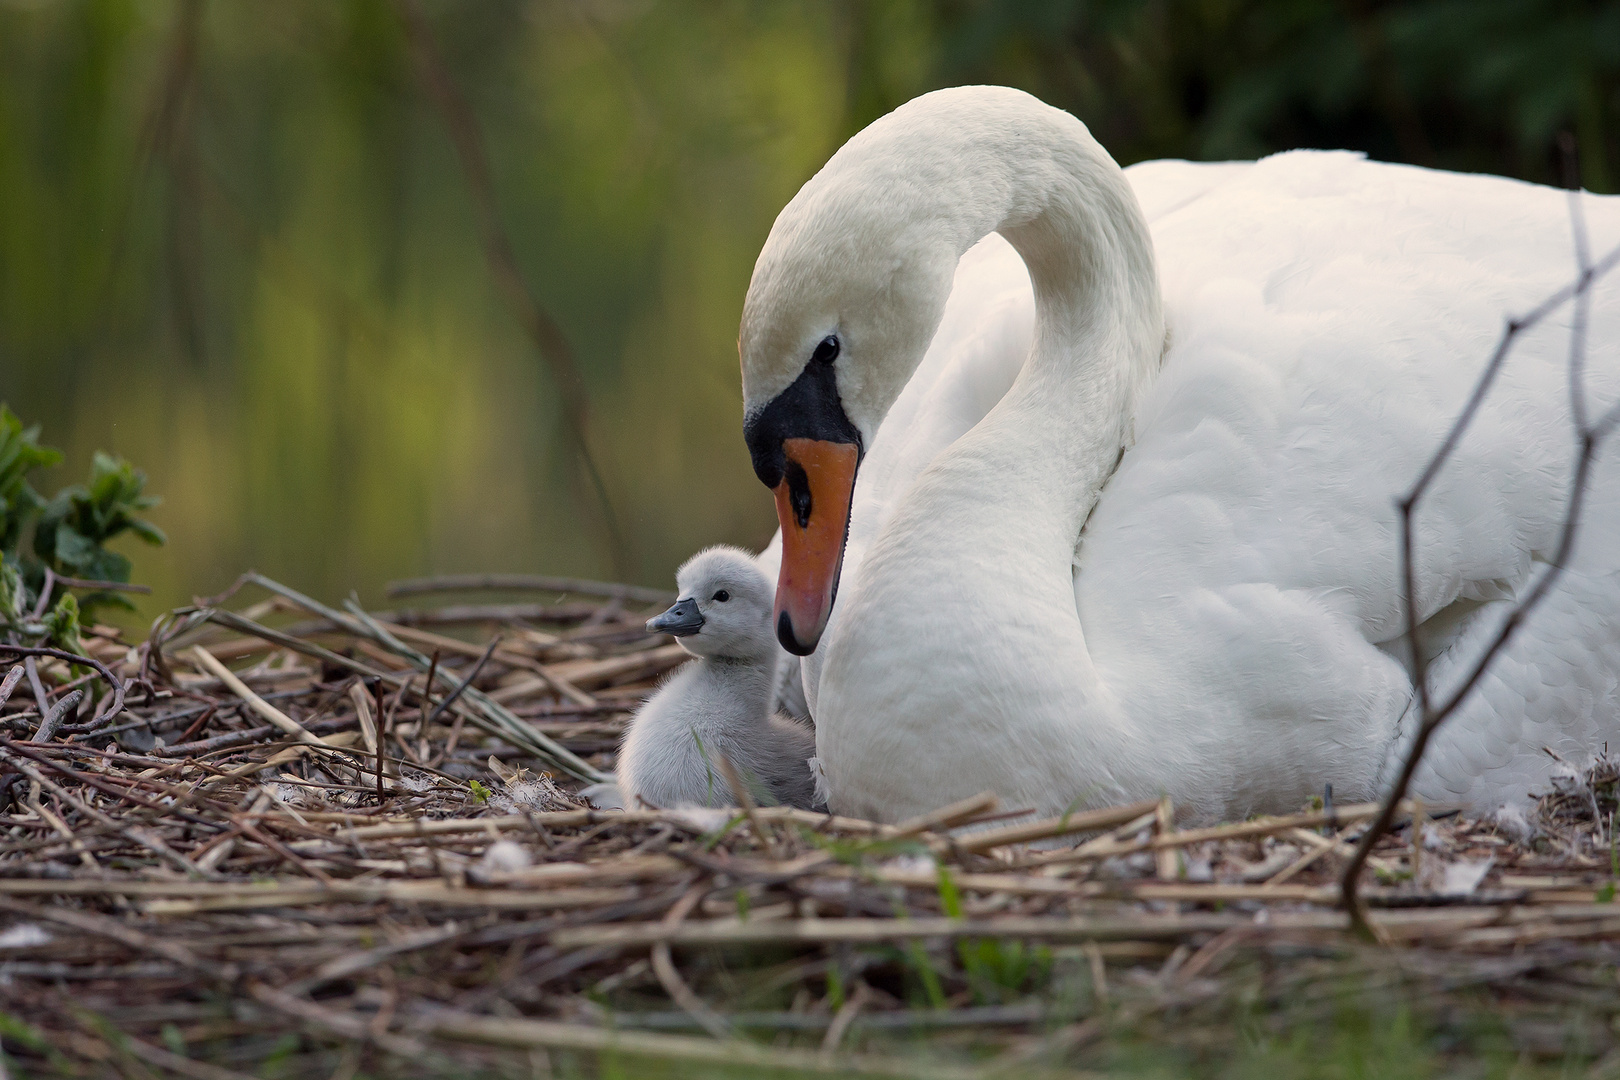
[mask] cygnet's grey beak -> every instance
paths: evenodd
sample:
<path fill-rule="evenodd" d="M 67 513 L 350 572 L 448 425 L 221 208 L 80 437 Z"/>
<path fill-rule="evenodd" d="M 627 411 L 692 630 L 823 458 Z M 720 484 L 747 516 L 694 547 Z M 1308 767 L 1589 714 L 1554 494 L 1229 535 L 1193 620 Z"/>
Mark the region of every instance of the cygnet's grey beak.
<path fill-rule="evenodd" d="M 665 633 L 678 637 L 687 636 L 698 633 L 706 622 L 694 598 L 684 598 L 664 612 L 648 621 L 645 629 L 650 633 Z"/>

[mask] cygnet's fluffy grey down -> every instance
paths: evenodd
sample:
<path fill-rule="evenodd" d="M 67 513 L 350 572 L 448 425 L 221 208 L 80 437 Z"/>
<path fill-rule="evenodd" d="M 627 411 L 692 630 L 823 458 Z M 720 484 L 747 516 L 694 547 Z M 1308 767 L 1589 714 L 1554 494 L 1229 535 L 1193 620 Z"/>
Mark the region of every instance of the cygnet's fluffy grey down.
<path fill-rule="evenodd" d="M 780 653 L 772 630 L 773 584 L 746 551 L 719 545 L 694 555 L 677 572 L 679 599 L 673 607 L 648 622 L 648 631 L 670 633 L 697 659 L 680 668 L 638 712 L 624 738 L 616 768 L 618 786 L 628 809 L 641 803 L 659 807 L 734 805 L 735 800 L 718 760 L 724 755 L 760 803 L 813 808 L 815 785 L 807 761 L 816 751 L 813 729 L 773 710 Z"/>

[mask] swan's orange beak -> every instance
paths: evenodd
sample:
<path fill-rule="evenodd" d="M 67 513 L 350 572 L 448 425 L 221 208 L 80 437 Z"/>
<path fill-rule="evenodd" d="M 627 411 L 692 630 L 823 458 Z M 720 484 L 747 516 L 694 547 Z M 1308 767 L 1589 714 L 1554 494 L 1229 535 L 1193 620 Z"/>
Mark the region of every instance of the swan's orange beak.
<path fill-rule="evenodd" d="M 848 526 L 854 484 L 860 456 L 859 448 L 852 443 L 788 437 L 780 443 L 786 459 L 782 479 L 773 489 L 783 536 L 783 552 L 775 606 L 776 633 L 784 648 L 798 655 L 808 655 L 814 650 L 826 626 L 836 594 Z"/>

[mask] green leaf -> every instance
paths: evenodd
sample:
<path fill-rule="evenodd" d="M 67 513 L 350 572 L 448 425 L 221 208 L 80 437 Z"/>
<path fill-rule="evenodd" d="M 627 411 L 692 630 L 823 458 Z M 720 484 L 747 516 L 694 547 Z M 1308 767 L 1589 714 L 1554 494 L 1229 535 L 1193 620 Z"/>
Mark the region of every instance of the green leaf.
<path fill-rule="evenodd" d="M 46 629 L 46 641 L 55 647 L 75 653 L 84 652 L 80 637 L 80 609 L 76 598 L 71 593 L 65 592 L 52 610 L 46 614 L 44 621 Z"/>
<path fill-rule="evenodd" d="M 8 623 L 20 622 L 26 609 L 26 592 L 19 568 L 9 561 L 0 560 L 0 619 Z"/>
<path fill-rule="evenodd" d="M 130 560 L 121 553 L 97 547 L 92 550 L 90 558 L 81 563 L 79 576 L 93 581 L 125 582 L 129 580 L 132 567 Z"/>
<path fill-rule="evenodd" d="M 842 973 L 838 964 L 835 960 L 827 969 L 826 978 L 826 988 L 829 1008 L 835 1013 L 842 1008 L 845 996 Z"/>
<path fill-rule="evenodd" d="M 154 546 L 163 546 L 167 540 L 166 534 L 156 526 L 147 521 L 140 519 L 134 519 L 129 522 L 129 529 L 148 544 Z"/>
<path fill-rule="evenodd" d="M 53 466 L 61 461 L 61 452 L 38 444 L 39 427 L 24 429 L 21 422 L 4 404 L 0 404 L 0 554 L 14 557 L 25 526 L 44 504 L 41 498 L 27 482 L 27 474 L 35 468 Z"/>
<path fill-rule="evenodd" d="M 38 518 L 34 524 L 32 546 L 41 571 L 47 567 L 62 575 L 97 581 L 129 582 L 133 567 L 127 556 L 109 549 L 104 545 L 126 531 L 132 532 L 145 543 L 159 546 L 167 541 L 161 529 L 137 515 L 161 501 L 145 494 L 146 475 L 124 460 L 100 451 L 94 455 L 88 484 L 65 487 L 45 503 L 35 498 Z M 133 609 L 128 600 L 112 592 L 95 592 L 82 599 L 85 618 L 97 607 L 110 606 Z M 29 571 L 29 580 L 42 576 Z"/>
<path fill-rule="evenodd" d="M 126 479 L 131 471 L 129 466 L 114 459 L 102 451 L 96 451 L 93 457 L 90 481 L 88 486 L 89 496 L 92 501 L 99 504 L 110 504 L 126 499 Z"/>
<path fill-rule="evenodd" d="M 75 577 L 92 562 L 97 552 L 97 546 L 71 526 L 61 525 L 55 531 L 53 555 L 59 567 L 71 569 Z"/>
<path fill-rule="evenodd" d="M 957 918 L 963 917 L 963 910 L 959 892 L 947 866 L 940 862 L 937 866 L 938 890 L 942 909 L 948 917 Z"/>
<path fill-rule="evenodd" d="M 0 1012 L 0 1035 L 25 1048 L 39 1052 L 48 1052 L 51 1048 L 51 1040 L 45 1033 L 25 1020 L 6 1012 Z"/>
<path fill-rule="evenodd" d="M 922 942 L 912 939 L 905 943 L 904 954 L 910 968 L 921 983 L 928 1006 L 937 1010 L 946 1008 L 947 1004 L 942 985 Z"/>
<path fill-rule="evenodd" d="M 8 1012 L 0 1011 L 0 1042 L 9 1042 L 13 1050 L 19 1046 L 45 1056 L 47 1062 L 58 1075 L 70 1075 L 70 1063 L 54 1046 L 50 1036 L 25 1020 Z M 15 1066 L 15 1060 L 8 1057 L 4 1059 L 8 1064 Z"/>

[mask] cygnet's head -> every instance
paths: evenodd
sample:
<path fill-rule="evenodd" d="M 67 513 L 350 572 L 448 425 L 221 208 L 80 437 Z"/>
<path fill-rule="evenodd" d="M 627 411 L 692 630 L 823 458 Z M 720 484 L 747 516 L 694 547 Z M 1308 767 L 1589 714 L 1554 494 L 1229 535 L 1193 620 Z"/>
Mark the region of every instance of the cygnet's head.
<path fill-rule="evenodd" d="M 736 659 L 761 659 L 774 656 L 775 640 L 771 626 L 775 586 L 747 552 L 731 546 L 715 546 L 695 554 L 677 571 L 678 602 L 646 623 L 648 632 L 673 634 L 685 650 L 697 657 Z"/>

